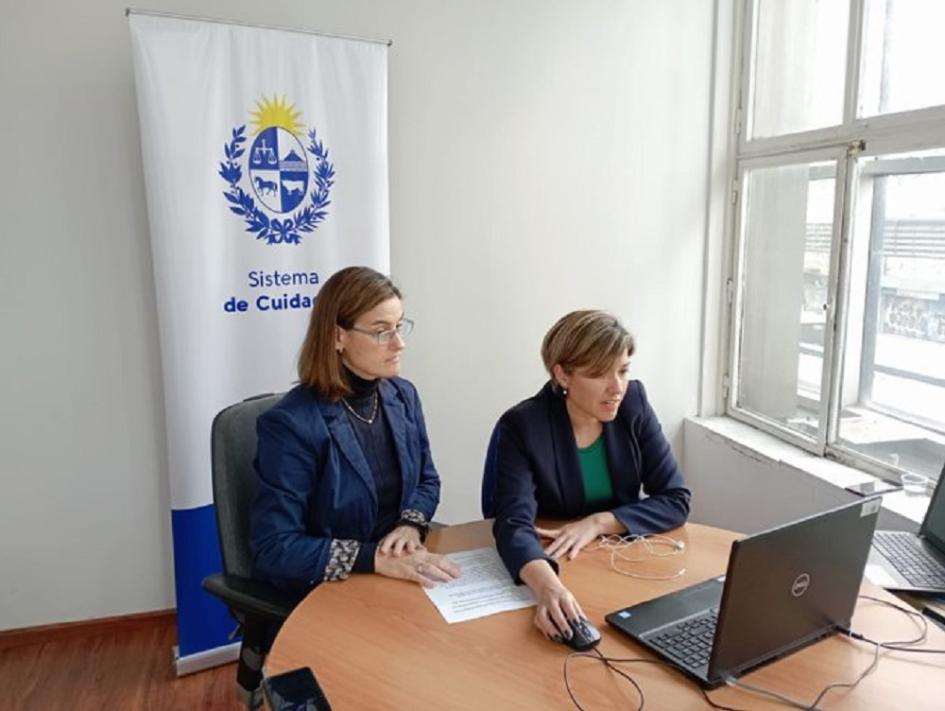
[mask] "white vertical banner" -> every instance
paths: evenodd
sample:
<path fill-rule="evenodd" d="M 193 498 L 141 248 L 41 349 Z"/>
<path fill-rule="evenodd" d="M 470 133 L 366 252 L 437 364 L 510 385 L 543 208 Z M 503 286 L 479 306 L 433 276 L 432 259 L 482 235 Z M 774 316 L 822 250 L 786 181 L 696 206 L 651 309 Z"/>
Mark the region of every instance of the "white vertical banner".
<path fill-rule="evenodd" d="M 234 625 L 223 607 L 200 589 L 201 579 L 221 569 L 211 490 L 210 425 L 217 411 L 250 395 L 286 390 L 295 378 L 295 362 L 319 285 L 340 268 L 358 263 L 389 272 L 387 128 L 387 43 L 131 12 L 130 21 L 158 311 L 164 385 L 178 617 L 180 672 L 198 669 L 232 653 L 227 637 Z"/>

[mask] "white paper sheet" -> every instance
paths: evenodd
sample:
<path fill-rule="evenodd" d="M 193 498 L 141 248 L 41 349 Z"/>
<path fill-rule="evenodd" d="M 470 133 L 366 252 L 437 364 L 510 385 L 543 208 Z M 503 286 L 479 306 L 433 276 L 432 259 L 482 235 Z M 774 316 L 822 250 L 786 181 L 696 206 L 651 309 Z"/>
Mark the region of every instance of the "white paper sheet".
<path fill-rule="evenodd" d="M 536 601 L 530 589 L 524 585 L 516 586 L 494 548 L 482 548 L 449 554 L 450 558 L 462 568 L 462 574 L 459 579 L 424 590 L 443 617 L 449 624 L 480 618 L 501 612 L 533 606 Z"/>

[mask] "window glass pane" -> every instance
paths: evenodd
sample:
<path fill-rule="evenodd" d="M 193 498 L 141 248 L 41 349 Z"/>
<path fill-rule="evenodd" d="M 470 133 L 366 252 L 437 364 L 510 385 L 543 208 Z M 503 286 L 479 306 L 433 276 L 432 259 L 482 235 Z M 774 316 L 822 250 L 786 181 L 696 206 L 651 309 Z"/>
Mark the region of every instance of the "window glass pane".
<path fill-rule="evenodd" d="M 945 3 L 938 0 L 867 0 L 863 44 L 863 67 L 860 90 L 859 115 L 864 116 L 903 111 L 945 104 L 945 83 L 940 79 L 938 69 L 945 65 L 945 42 L 942 37 L 942 29 L 945 25 Z"/>
<path fill-rule="evenodd" d="M 853 233 L 849 315 L 843 371 L 839 443 L 887 463 L 930 476 L 937 476 L 945 459 L 945 196 L 945 151 L 920 154 L 872 157 L 862 160 Z"/>
<path fill-rule="evenodd" d="M 835 188 L 836 163 L 829 162 L 753 169 L 746 176 L 746 198 L 737 406 L 773 419 L 811 438 L 818 431 L 827 295 Z"/>
<path fill-rule="evenodd" d="M 850 0 L 756 0 L 756 28 L 750 138 L 766 137 L 836 125 L 842 123 L 849 10 Z"/>

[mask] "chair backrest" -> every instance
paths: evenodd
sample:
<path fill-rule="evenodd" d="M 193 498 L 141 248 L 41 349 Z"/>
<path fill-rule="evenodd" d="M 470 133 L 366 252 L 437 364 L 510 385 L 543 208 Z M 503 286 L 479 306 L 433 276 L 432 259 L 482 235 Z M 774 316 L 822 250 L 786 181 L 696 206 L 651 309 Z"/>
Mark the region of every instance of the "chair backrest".
<path fill-rule="evenodd" d="M 481 505 L 482 513 L 484 518 L 491 518 L 495 516 L 494 496 L 494 492 L 496 477 L 496 471 L 497 453 L 499 441 L 499 428 L 497 424 L 492 433 L 487 448 L 486 456 L 484 466 L 481 490 Z"/>
<path fill-rule="evenodd" d="M 257 449 L 256 421 L 259 415 L 276 404 L 282 396 L 281 394 L 266 394 L 253 397 L 228 407 L 217 414 L 211 426 L 213 496 L 224 570 L 225 574 L 251 577 L 253 564 L 250 546 L 250 509 L 255 491 L 257 477 L 254 465 Z"/>

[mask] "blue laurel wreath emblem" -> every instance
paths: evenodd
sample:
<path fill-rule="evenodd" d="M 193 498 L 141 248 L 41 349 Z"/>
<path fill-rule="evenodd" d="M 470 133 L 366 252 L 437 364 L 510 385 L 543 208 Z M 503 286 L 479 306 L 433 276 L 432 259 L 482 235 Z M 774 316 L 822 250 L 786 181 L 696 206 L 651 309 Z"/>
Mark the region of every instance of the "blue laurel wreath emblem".
<path fill-rule="evenodd" d="M 232 130 L 231 140 L 224 145 L 225 161 L 221 162 L 218 173 L 230 187 L 222 193 L 228 202 L 230 211 L 244 218 L 246 230 L 270 245 L 283 244 L 300 244 L 304 233 L 312 233 L 329 214 L 327 208 L 331 203 L 330 194 L 335 174 L 334 167 L 328 158 L 328 151 L 313 128 L 307 133 L 309 141 L 306 151 L 314 157 L 314 167 L 311 173 L 312 189 L 307 195 L 309 203 L 296 210 L 288 210 L 285 219 L 267 214 L 266 207 L 280 213 L 272 204 L 283 191 L 290 201 L 283 197 L 282 205 L 296 206 L 305 200 L 301 194 L 308 179 L 304 172 L 298 173 L 298 166 L 306 166 L 307 161 L 293 152 L 289 154 L 296 172 L 284 172 L 283 179 L 267 180 L 257 175 L 251 179 L 257 196 L 242 188 L 243 171 L 239 159 L 245 155 L 245 124 Z M 269 151 L 269 163 L 278 164 L 278 156 L 274 156 L 264 140 L 257 139 L 253 146 L 254 160 L 259 162 L 259 151 Z M 252 172 L 252 163 L 246 168 Z M 257 197 L 263 206 L 257 205 Z M 269 203 L 264 199 L 269 195 Z"/>

